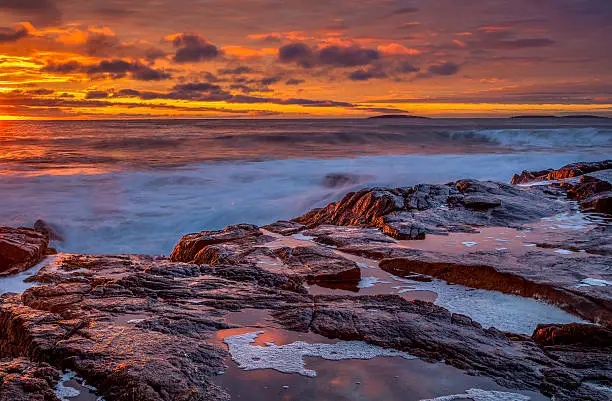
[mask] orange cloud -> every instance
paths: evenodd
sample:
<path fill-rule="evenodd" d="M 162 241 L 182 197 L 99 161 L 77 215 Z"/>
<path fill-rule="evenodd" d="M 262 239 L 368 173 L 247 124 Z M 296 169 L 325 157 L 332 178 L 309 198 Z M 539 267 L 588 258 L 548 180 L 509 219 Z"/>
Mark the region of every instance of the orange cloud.
<path fill-rule="evenodd" d="M 422 53 L 418 49 L 408 48 L 400 44 L 396 43 L 392 43 L 387 45 L 379 45 L 378 50 L 382 53 L 392 55 L 418 55 Z"/>

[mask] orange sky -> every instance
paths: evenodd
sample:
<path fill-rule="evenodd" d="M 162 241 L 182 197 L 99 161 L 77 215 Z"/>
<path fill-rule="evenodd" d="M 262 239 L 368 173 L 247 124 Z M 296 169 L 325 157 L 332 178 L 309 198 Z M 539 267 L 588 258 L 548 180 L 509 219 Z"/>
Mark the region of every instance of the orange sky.
<path fill-rule="evenodd" d="M 535 113 L 553 114 L 584 113 L 612 115 L 612 49 L 608 38 L 612 36 L 612 2 L 605 0 L 494 0 L 484 1 L 428 0 L 399 1 L 387 0 L 340 1 L 304 0 L 186 0 L 143 2 L 119 0 L 0 0 L 0 119 L 35 118 L 258 117 L 358 117 L 384 113 L 408 113 L 431 116 L 483 117 Z"/>

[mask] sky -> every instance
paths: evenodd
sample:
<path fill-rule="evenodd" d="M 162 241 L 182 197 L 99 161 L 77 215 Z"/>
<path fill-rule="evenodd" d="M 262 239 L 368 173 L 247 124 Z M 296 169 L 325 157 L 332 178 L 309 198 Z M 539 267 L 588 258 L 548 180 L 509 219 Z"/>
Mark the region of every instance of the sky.
<path fill-rule="evenodd" d="M 489 117 L 522 114 L 594 114 L 612 117 L 612 0 L 154 0 L 144 1 L 110 0 L 0 0 L 0 119 L 51 119 L 235 117 L 286 118 L 356 117 L 396 113 L 445 117 Z"/>

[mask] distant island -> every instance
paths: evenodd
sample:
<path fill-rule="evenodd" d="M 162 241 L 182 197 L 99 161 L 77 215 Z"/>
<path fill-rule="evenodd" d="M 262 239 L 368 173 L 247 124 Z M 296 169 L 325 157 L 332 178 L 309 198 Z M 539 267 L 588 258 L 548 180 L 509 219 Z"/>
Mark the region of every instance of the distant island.
<path fill-rule="evenodd" d="M 384 115 L 380 115 L 376 116 L 368 117 L 368 119 L 430 119 L 429 117 L 419 116 L 400 114 L 386 114 Z"/>
<path fill-rule="evenodd" d="M 564 116 L 544 115 L 521 115 L 517 116 L 510 117 L 510 119 L 608 119 L 608 117 L 599 116 L 593 115 L 568 115 Z"/>

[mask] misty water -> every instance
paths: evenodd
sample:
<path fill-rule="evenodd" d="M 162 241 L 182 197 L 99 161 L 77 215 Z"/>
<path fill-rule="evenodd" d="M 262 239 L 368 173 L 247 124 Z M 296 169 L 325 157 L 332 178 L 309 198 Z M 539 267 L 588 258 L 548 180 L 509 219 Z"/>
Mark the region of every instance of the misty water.
<path fill-rule="evenodd" d="M 0 225 L 31 226 L 39 217 L 58 227 L 64 233 L 65 243 L 54 244 L 62 251 L 92 253 L 141 253 L 168 254 L 182 234 L 207 229 L 216 229 L 235 223 L 265 224 L 280 219 L 288 219 L 338 199 L 349 191 L 368 186 L 406 186 L 423 182 L 440 183 L 467 177 L 508 182 L 513 174 L 525 169 L 541 169 L 578 161 L 601 160 L 612 156 L 612 123 L 605 119 L 567 120 L 440 119 L 439 120 L 199 120 L 4 122 L 0 123 L 0 211 Z"/>

